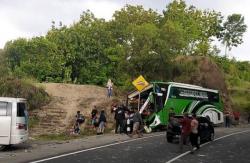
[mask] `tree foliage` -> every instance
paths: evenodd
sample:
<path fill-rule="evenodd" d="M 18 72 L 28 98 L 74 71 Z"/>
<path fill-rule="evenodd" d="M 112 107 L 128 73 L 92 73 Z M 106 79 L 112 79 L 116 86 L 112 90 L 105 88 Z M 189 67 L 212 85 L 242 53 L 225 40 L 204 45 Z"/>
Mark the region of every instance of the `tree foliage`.
<path fill-rule="evenodd" d="M 243 43 L 243 35 L 246 31 L 247 27 L 245 23 L 244 22 L 244 17 L 240 14 L 233 14 L 228 16 L 226 21 L 223 23 L 222 32 L 222 36 L 221 38 L 222 42 L 225 46 L 225 55 L 227 55 L 227 48 L 229 51 L 233 48 L 231 47 L 236 47 L 241 44 Z"/>
<path fill-rule="evenodd" d="M 227 21 L 223 24 L 223 16 L 218 12 L 198 9 L 193 6 L 189 6 L 182 0 L 175 0 L 168 4 L 162 14 L 150 9 L 145 9 L 141 6 L 137 6 L 127 5 L 113 14 L 113 19 L 109 21 L 97 18 L 88 10 L 84 12 L 80 15 L 80 20 L 69 26 L 64 26 L 61 21 L 57 27 L 54 21 L 51 27 L 45 36 L 28 39 L 23 38 L 11 41 L 6 44 L 3 52 L 8 64 L 9 69 L 20 77 L 27 76 L 33 77 L 40 81 L 83 83 L 104 85 L 108 78 L 112 78 L 116 85 L 125 85 L 140 74 L 144 75 L 149 80 L 169 80 L 174 78 L 178 69 L 175 64 L 174 59 L 179 55 L 214 55 L 218 53 L 217 48 L 211 45 L 214 38 L 223 38 L 229 47 L 235 46 L 241 43 L 245 27 L 243 18 L 236 15 L 229 17 Z M 243 65 L 236 68 L 241 69 L 245 68 Z M 244 78 L 249 79 L 245 73 Z M 241 24 L 238 27 L 237 22 Z"/>

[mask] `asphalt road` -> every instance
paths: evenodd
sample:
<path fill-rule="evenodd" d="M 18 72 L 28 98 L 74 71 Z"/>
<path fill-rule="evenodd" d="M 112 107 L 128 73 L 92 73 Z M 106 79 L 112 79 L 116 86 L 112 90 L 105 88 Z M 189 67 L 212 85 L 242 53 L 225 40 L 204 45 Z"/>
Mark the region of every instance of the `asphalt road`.
<path fill-rule="evenodd" d="M 63 163 L 77 163 L 81 162 L 88 163 L 166 163 L 181 154 L 183 154 L 179 152 L 178 144 L 171 144 L 166 142 L 165 135 L 157 135 L 159 136 L 129 141 L 125 143 L 119 143 L 95 149 L 85 150 L 80 153 L 70 155 L 56 158 L 42 162 L 49 163 L 54 163 L 58 162 Z M 193 154 L 185 153 L 187 154 L 175 160 L 172 162 L 180 163 L 178 162 L 191 163 L 207 163 L 205 162 L 214 163 L 233 162 L 246 163 L 250 163 L 250 131 L 245 133 L 237 134 L 229 136 L 224 138 L 210 143 L 204 146 L 198 151 Z M 186 146 L 184 149 L 184 153 L 191 148 Z"/>
<path fill-rule="evenodd" d="M 243 133 L 231 136 L 225 138 L 211 143 L 203 147 L 198 151 L 197 151 L 193 154 L 189 154 L 175 161 L 175 163 L 227 163 L 250 163 L 250 132 L 245 132 L 247 133 Z"/>

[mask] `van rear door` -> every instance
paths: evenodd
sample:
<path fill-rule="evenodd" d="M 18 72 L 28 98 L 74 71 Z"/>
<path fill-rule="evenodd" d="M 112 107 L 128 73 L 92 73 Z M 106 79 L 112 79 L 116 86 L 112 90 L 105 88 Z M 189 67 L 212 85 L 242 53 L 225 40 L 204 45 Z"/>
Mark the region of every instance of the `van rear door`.
<path fill-rule="evenodd" d="M 1 123 L 0 132 L 0 145 L 6 145 L 10 144 L 10 140 L 11 126 L 11 107 L 8 107 L 8 103 L 6 102 L 1 102 L 0 100 L 0 125 Z"/>
<path fill-rule="evenodd" d="M 13 132 L 11 134 L 11 144 L 18 144 L 24 142 L 28 139 L 28 115 L 25 102 L 17 102 L 16 105 L 16 112 L 15 124 L 13 124 Z"/>
<path fill-rule="evenodd" d="M 16 124 L 17 130 L 21 131 L 21 133 L 27 132 L 28 128 L 28 115 L 26 107 L 26 103 L 22 102 L 18 102 L 20 103 L 17 103 L 17 113 Z"/>

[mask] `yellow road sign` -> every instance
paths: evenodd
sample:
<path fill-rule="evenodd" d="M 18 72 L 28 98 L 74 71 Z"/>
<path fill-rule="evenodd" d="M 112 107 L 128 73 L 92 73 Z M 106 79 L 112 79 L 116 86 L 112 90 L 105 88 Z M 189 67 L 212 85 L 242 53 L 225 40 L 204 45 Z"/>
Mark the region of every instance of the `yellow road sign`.
<path fill-rule="evenodd" d="M 137 88 L 138 91 L 144 90 L 143 89 L 149 85 L 149 83 L 144 79 L 142 75 L 141 75 L 131 83 Z"/>

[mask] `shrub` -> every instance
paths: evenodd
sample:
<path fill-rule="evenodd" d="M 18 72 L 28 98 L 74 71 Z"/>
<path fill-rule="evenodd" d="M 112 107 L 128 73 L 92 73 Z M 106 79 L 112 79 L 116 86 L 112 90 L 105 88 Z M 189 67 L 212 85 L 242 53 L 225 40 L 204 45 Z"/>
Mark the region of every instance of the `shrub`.
<path fill-rule="evenodd" d="M 40 88 L 35 86 L 28 81 L 21 80 L 13 77 L 3 77 L 5 78 L 0 78 L 0 96 L 5 97 L 23 98 L 27 99 L 28 108 L 31 110 L 38 108 L 39 108 L 49 102 L 50 99 L 48 94 L 45 92 L 43 88 Z"/>

